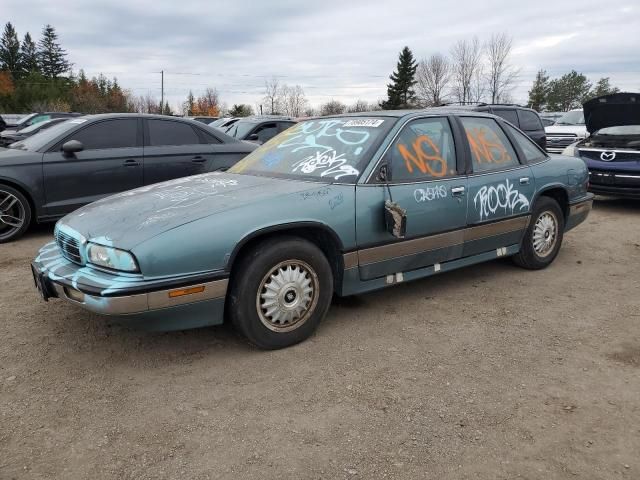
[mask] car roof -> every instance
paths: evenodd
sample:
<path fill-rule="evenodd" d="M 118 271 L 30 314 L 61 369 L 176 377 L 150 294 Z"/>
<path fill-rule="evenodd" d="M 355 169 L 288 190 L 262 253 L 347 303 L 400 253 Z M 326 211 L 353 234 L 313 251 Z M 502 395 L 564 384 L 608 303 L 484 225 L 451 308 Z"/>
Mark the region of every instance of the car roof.
<path fill-rule="evenodd" d="M 363 112 L 339 114 L 340 115 L 330 115 L 326 117 L 386 117 L 394 118 L 415 117 L 427 115 L 459 114 L 464 110 L 465 115 L 483 117 L 489 116 L 496 117 L 489 112 L 480 112 L 464 109 L 460 109 L 453 107 L 429 107 L 431 108 L 404 110 L 386 110 Z M 325 118 L 325 117 L 311 117 L 313 120 Z"/>
<path fill-rule="evenodd" d="M 258 123 L 272 121 L 286 121 L 297 122 L 294 118 L 286 116 L 270 115 L 254 115 L 256 116 L 241 117 L 240 120 L 246 123 Z"/>

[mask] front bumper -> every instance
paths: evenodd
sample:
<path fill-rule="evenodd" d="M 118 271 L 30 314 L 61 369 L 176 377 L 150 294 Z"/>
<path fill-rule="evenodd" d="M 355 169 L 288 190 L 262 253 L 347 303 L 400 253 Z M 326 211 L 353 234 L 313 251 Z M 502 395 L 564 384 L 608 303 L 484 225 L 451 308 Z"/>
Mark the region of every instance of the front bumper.
<path fill-rule="evenodd" d="M 54 241 L 42 247 L 31 266 L 35 285 L 45 301 L 51 298 L 61 298 L 85 309 L 103 315 L 148 318 L 154 313 L 171 311 L 179 315 L 180 311 L 192 313 L 199 309 L 186 308 L 211 302 L 216 305 L 211 311 L 219 311 L 217 315 L 207 316 L 203 324 L 212 324 L 223 323 L 222 313 L 228 284 L 227 278 L 196 282 L 188 277 L 171 279 L 171 287 L 167 286 L 167 282 L 149 281 L 138 275 L 114 274 L 74 264 L 63 257 Z M 190 318 L 184 325 L 192 323 Z M 179 325 L 179 319 L 173 319 Z"/>

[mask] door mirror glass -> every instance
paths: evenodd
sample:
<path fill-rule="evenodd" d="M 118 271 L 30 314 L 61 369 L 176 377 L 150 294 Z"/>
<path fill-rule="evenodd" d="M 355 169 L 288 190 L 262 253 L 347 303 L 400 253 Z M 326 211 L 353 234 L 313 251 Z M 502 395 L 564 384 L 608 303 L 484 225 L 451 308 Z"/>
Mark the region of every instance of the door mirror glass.
<path fill-rule="evenodd" d="M 259 139 L 259 137 L 257 133 L 250 134 L 247 138 L 248 141 L 258 141 Z"/>
<path fill-rule="evenodd" d="M 62 145 L 62 151 L 66 154 L 74 154 L 74 153 L 82 151 L 84 148 L 83 144 L 79 141 L 75 140 L 71 140 L 66 142 Z"/>

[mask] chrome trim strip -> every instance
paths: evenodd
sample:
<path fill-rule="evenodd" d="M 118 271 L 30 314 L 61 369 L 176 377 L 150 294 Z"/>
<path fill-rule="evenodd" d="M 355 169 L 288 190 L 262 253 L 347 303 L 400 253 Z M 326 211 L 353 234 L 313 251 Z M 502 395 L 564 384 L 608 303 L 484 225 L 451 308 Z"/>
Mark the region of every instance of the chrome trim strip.
<path fill-rule="evenodd" d="M 344 268 L 345 270 L 348 269 L 358 266 L 358 252 L 351 252 L 343 254 L 343 258 Z"/>
<path fill-rule="evenodd" d="M 106 297 L 87 294 L 74 289 L 73 294 L 84 300 L 81 301 L 71 298 L 67 292 L 70 288 L 51 281 L 59 297 L 93 312 L 106 315 L 123 315 L 139 313 L 208 300 L 225 297 L 228 285 L 228 279 L 220 280 L 140 294 L 127 296 Z M 202 286 L 206 287 L 203 292 L 171 298 L 169 296 L 170 291 Z"/>
<path fill-rule="evenodd" d="M 640 154 L 640 150 L 633 150 L 629 149 L 627 150 L 609 149 L 601 148 L 577 147 L 579 151 L 583 151 L 598 152 L 602 153 L 603 152 L 627 153 L 636 153 Z"/>
<path fill-rule="evenodd" d="M 593 199 L 588 199 L 581 202 L 571 205 L 570 206 L 569 212 L 569 216 L 571 216 L 579 214 L 586 208 L 587 211 L 590 211 L 592 209 Z"/>
<path fill-rule="evenodd" d="M 531 217 L 527 215 L 490 223 L 434 235 L 363 249 L 357 252 L 360 265 L 366 265 L 396 258 L 425 252 L 438 249 L 456 246 L 468 241 L 472 241 L 526 229 Z"/>

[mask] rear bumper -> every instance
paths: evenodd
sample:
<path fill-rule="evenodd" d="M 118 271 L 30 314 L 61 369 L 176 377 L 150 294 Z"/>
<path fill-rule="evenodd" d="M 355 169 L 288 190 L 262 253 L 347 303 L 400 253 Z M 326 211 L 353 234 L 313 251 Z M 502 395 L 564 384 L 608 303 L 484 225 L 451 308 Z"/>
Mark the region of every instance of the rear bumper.
<path fill-rule="evenodd" d="M 585 221 L 589 214 L 592 208 L 594 196 L 593 194 L 589 194 L 587 198 L 578 202 L 574 203 L 569 206 L 569 213 L 567 218 L 565 227 L 565 231 L 568 231 L 577 226 L 581 223 Z"/>
<path fill-rule="evenodd" d="M 60 298 L 95 313 L 131 320 L 137 319 L 146 320 L 161 318 L 169 325 L 174 325 L 167 328 L 152 327 L 161 330 L 218 324 L 223 322 L 223 311 L 228 282 L 227 278 L 189 283 L 189 278 L 177 283 L 180 287 L 158 288 L 156 284 L 139 279 L 131 279 L 73 264 L 62 256 L 56 244 L 52 242 L 42 247 L 38 256 L 31 265 L 35 285 L 43 299 Z M 194 314 L 204 316 L 204 318 L 193 318 Z M 202 309 L 205 305 L 210 307 Z"/>

